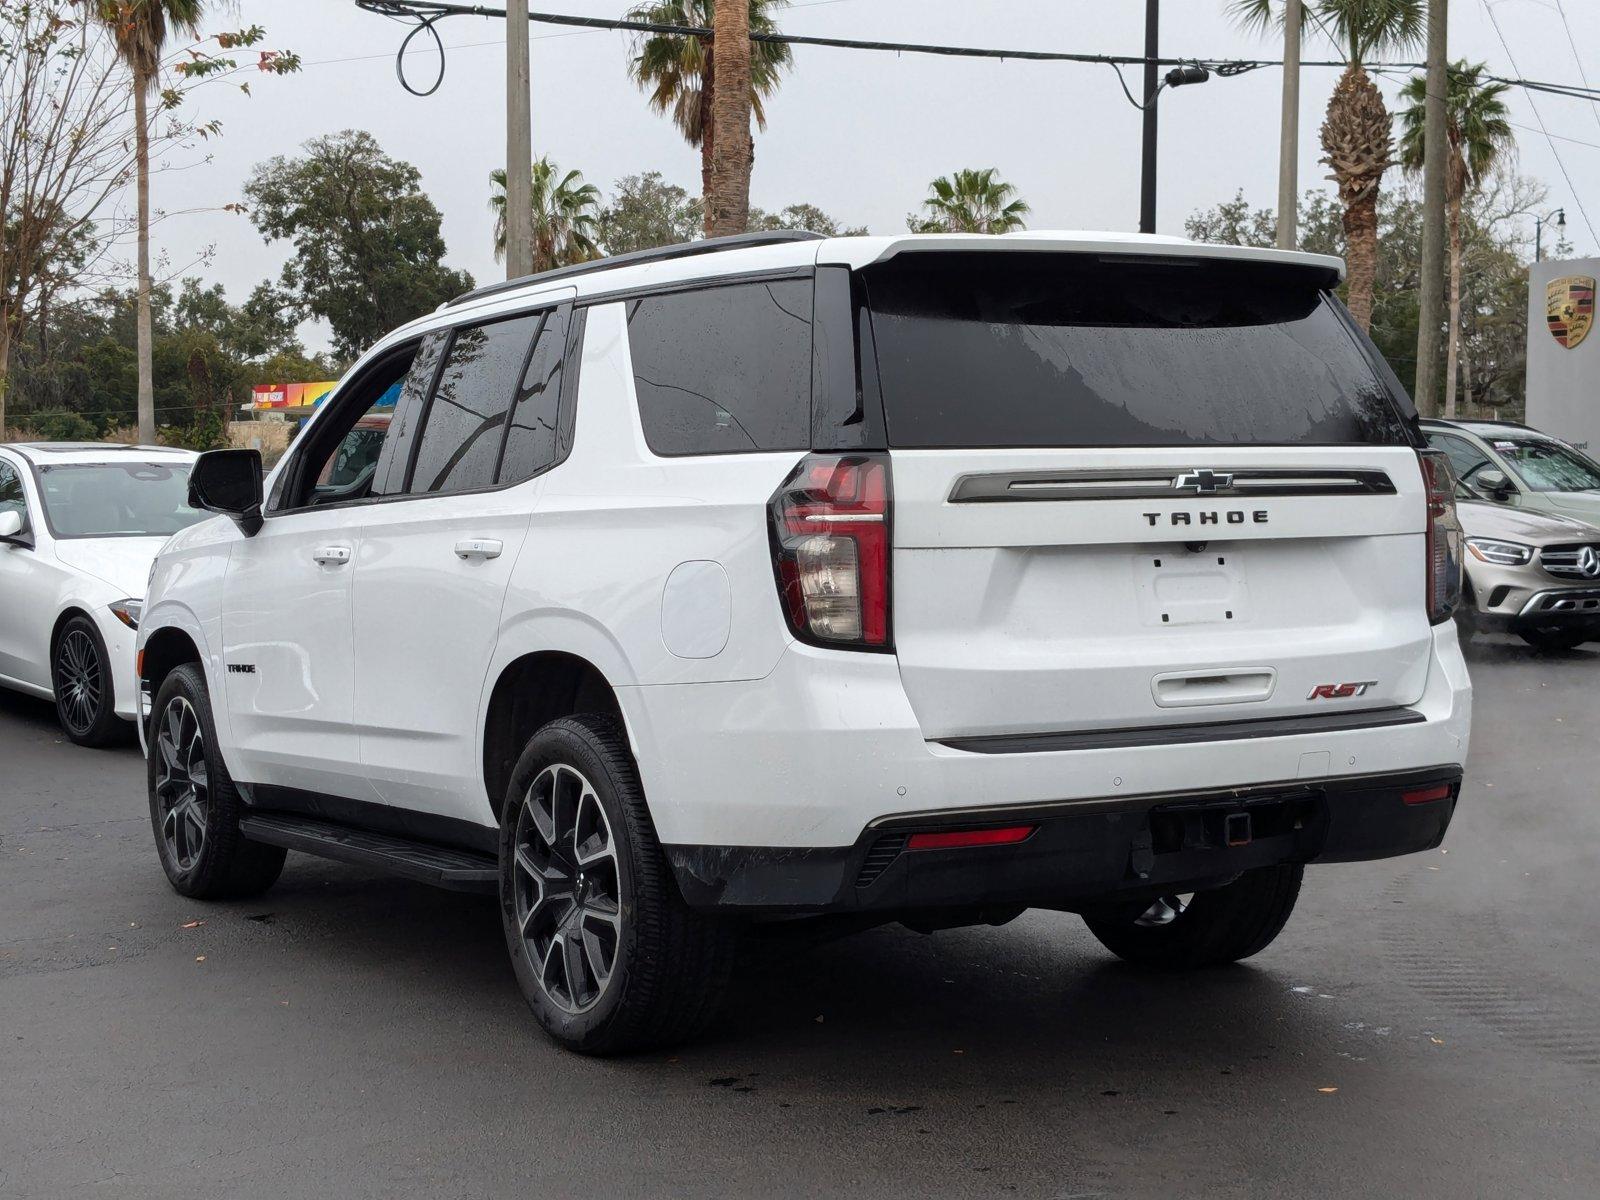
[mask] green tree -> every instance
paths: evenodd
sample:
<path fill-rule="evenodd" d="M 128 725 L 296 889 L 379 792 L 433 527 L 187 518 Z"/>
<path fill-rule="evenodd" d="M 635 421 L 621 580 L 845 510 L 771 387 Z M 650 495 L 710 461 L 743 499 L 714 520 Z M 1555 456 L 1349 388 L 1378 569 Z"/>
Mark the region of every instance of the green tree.
<path fill-rule="evenodd" d="M 800 203 L 787 206 L 777 213 L 769 213 L 756 207 L 751 209 L 748 228 L 753 231 L 772 230 L 808 230 L 828 237 L 865 235 L 869 231 L 864 227 L 846 227 L 815 205 Z"/>
<path fill-rule="evenodd" d="M 907 226 L 913 232 L 958 232 L 999 234 L 1025 228 L 1024 217 L 1032 210 L 1018 197 L 1016 187 L 997 178 L 997 168 L 957 170 L 952 176 L 939 177 L 932 181 L 928 198 L 922 203 L 923 212 L 908 215 Z"/>
<path fill-rule="evenodd" d="M 1362 329 L 1371 323 L 1378 256 L 1378 201 L 1382 176 L 1392 163 L 1393 147 L 1391 120 L 1380 92 L 1363 66 L 1375 55 L 1413 50 L 1425 34 L 1426 0 L 1305 0 L 1302 10 L 1306 24 L 1318 26 L 1336 46 L 1347 65 L 1334 90 L 1320 131 L 1325 163 L 1330 167 L 1342 203 L 1350 281 L 1348 307 Z M 1229 9 L 1244 26 L 1264 31 L 1283 24 L 1282 0 L 1230 0 Z"/>
<path fill-rule="evenodd" d="M 1501 168 L 1479 189 L 1467 194 L 1461 220 L 1463 300 L 1460 362 L 1463 385 L 1462 410 L 1476 415 L 1517 419 L 1522 415 L 1527 333 L 1526 271 L 1531 249 L 1521 226 L 1522 217 L 1547 202 L 1545 187 Z M 1408 391 L 1414 389 L 1421 272 L 1421 235 L 1423 211 L 1419 185 L 1411 184 L 1383 193 L 1377 211 L 1380 251 L 1375 274 L 1375 300 L 1369 333 Z M 1246 245 L 1271 245 L 1276 219 L 1272 208 L 1252 209 L 1242 195 L 1219 206 L 1190 215 L 1185 231 L 1196 240 Z M 1346 251 L 1342 204 L 1328 191 L 1307 191 L 1298 209 L 1303 250 L 1343 257 Z"/>
<path fill-rule="evenodd" d="M 280 278 L 299 315 L 321 318 L 331 326 L 335 351 L 350 359 L 394 327 L 423 314 L 472 286 L 471 276 L 443 265 L 445 250 L 439 210 L 420 189 L 420 174 L 414 165 L 388 157 L 369 133 L 352 130 L 307 141 L 303 158 L 277 156 L 257 166 L 245 188 L 251 218 L 266 240 L 289 239 L 295 252 Z"/>
<path fill-rule="evenodd" d="M 666 182 L 660 173 L 652 171 L 625 177 L 616 183 L 614 199 L 601 211 L 599 237 L 607 254 L 618 254 L 692 241 L 700 234 L 703 222 L 702 202 L 681 187 Z"/>
<path fill-rule="evenodd" d="M 1452 419 L 1456 414 L 1461 326 L 1463 248 L 1462 231 L 1463 201 L 1469 191 L 1477 191 L 1503 156 L 1514 148 L 1515 138 L 1502 97 L 1508 85 L 1484 83 L 1485 64 L 1468 65 L 1463 59 L 1450 66 L 1446 91 L 1446 129 L 1448 144 L 1446 199 L 1449 237 L 1449 318 L 1444 389 L 1444 415 Z M 1400 147 L 1401 162 L 1412 175 L 1421 174 L 1424 159 L 1426 78 L 1414 75 L 1401 93 L 1408 106 L 1400 115 L 1402 132 Z M 1430 404 L 1434 397 L 1418 398 Z"/>
<path fill-rule="evenodd" d="M 600 191 L 592 184 L 583 183 L 581 172 L 572 169 L 562 174 L 559 167 L 547 157 L 541 157 L 532 163 L 532 186 L 530 200 L 533 216 L 533 270 L 537 272 L 590 260 L 600 254 L 597 242 L 600 220 Z M 506 247 L 506 170 L 498 169 L 491 173 L 492 192 L 489 205 L 495 216 L 494 238 L 497 261 L 503 261 Z"/>
<path fill-rule="evenodd" d="M 654 33 L 641 38 L 630 66 L 630 76 L 648 95 L 653 110 L 669 115 L 688 143 L 702 152 L 702 200 L 710 194 L 717 137 L 713 109 L 715 94 L 714 50 L 712 37 Z M 751 114 L 759 130 L 767 128 L 764 100 L 777 89 L 782 72 L 793 63 L 787 44 L 754 41 L 750 43 L 749 82 Z M 714 24 L 715 0 L 648 0 L 627 11 L 628 20 L 710 29 Z M 751 34 L 777 32 L 774 11 L 787 5 L 789 0 L 749 0 L 749 25 Z"/>

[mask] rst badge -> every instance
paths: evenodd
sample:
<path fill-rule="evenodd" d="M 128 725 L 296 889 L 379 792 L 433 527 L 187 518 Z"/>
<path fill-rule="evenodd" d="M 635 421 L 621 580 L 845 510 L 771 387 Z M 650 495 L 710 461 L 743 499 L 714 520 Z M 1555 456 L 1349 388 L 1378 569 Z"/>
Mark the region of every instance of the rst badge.
<path fill-rule="evenodd" d="M 1353 682 L 1321 684 L 1312 687 L 1307 700 L 1328 699 L 1342 699 L 1360 696 L 1376 685 L 1377 681 Z"/>

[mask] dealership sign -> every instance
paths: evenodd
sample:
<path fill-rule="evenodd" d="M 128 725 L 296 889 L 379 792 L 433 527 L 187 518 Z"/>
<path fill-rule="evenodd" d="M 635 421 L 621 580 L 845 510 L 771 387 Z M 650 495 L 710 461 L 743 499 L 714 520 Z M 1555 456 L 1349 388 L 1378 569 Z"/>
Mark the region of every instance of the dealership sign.
<path fill-rule="evenodd" d="M 258 385 L 253 388 L 253 408 L 259 410 L 290 409 L 303 409 L 314 408 L 336 385 L 335 381 L 308 383 L 274 384 Z"/>

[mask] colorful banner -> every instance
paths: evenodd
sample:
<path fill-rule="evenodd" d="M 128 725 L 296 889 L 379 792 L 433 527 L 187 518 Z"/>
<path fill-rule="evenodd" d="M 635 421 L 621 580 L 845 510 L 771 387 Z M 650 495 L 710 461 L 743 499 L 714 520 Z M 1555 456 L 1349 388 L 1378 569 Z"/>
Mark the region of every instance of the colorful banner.
<path fill-rule="evenodd" d="M 314 408 L 336 386 L 336 382 L 315 382 L 311 383 L 300 383 L 256 385 L 253 390 L 253 408 L 258 410 Z"/>

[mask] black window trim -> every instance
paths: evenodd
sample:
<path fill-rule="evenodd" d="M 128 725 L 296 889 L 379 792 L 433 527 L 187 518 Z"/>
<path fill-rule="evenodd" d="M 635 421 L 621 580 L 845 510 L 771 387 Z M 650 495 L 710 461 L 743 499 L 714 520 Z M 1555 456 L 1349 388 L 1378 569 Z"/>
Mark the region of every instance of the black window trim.
<path fill-rule="evenodd" d="M 587 308 L 590 304 L 621 302 L 630 306 L 635 302 L 662 296 L 704 292 L 730 287 L 773 282 L 810 280 L 812 288 L 812 311 L 809 317 L 810 339 L 807 356 L 811 374 L 806 393 L 805 445 L 796 449 L 691 451 L 679 453 L 663 453 L 650 445 L 648 432 L 644 435 L 646 453 L 662 461 L 756 455 L 761 454 L 784 455 L 804 454 L 811 450 L 814 442 L 813 426 L 816 408 L 816 312 L 817 268 L 812 263 L 801 267 L 759 271 L 682 281 L 678 283 L 631 289 L 606 297 L 580 298 L 579 303 Z M 630 366 L 629 380 L 633 395 L 634 412 L 639 418 L 643 433 L 643 414 L 639 411 L 636 378 L 631 369 L 632 347 L 630 334 L 629 346 Z M 628 332 L 633 312 L 625 310 L 623 315 L 624 333 Z"/>
<path fill-rule="evenodd" d="M 571 453 L 571 437 L 557 439 L 557 458 L 532 474 L 515 481 L 453 491 L 413 493 L 409 490 L 420 442 L 438 383 L 459 329 L 538 315 L 541 319 L 530 342 L 530 355 L 550 313 L 563 308 L 568 310 L 568 329 L 562 364 L 562 381 L 559 393 L 558 420 L 562 429 L 569 429 L 575 420 L 576 388 L 568 389 L 568 370 L 576 378 L 577 359 L 581 357 L 582 341 L 573 339 L 575 329 L 581 333 L 582 325 L 577 318 L 578 307 L 570 296 L 553 303 L 544 303 L 494 316 L 493 320 L 469 319 L 423 331 L 415 341 L 402 342 L 392 349 L 397 353 L 409 347 L 415 355 L 430 336 L 443 335 L 446 341 L 433 370 L 419 417 L 418 432 L 407 452 L 408 456 L 402 489 L 396 493 L 322 504 L 272 508 L 263 515 L 269 519 L 276 516 L 349 509 L 402 502 L 434 500 L 449 497 L 494 493 L 525 484 L 563 464 Z M 281 478 L 287 483 L 289 472 L 300 470 L 299 463 L 291 463 Z M 498 476 L 504 451 L 503 439 L 495 469 Z M 525 356 L 523 366 L 525 372 L 528 360 Z M 378 363 L 392 357 L 386 354 Z M 281 495 L 286 488 L 275 489 Z"/>

